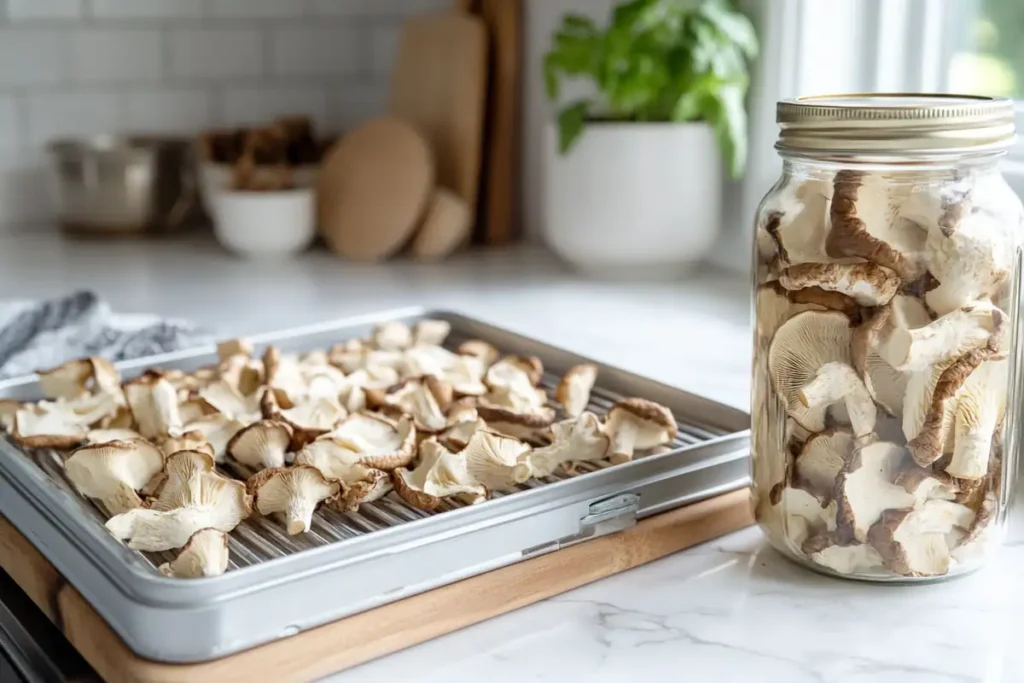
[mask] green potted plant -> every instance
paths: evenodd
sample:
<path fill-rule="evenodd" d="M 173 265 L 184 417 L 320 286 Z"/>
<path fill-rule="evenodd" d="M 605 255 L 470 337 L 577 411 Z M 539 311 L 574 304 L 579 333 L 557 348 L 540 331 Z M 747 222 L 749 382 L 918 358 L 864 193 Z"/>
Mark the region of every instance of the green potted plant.
<path fill-rule="evenodd" d="M 644 274 L 673 273 L 704 258 L 719 230 L 723 165 L 734 179 L 742 174 L 747 153 L 745 97 L 749 82 L 748 63 L 757 55 L 758 43 L 752 23 L 727 0 L 633 0 L 617 6 L 603 30 L 586 16 L 567 14 L 553 35 L 553 44 L 543 63 L 547 94 L 558 110 L 548 132 L 546 160 L 545 235 L 551 248 L 577 266 L 604 272 L 641 270 Z M 581 83 L 591 94 L 572 98 L 566 92 Z"/>

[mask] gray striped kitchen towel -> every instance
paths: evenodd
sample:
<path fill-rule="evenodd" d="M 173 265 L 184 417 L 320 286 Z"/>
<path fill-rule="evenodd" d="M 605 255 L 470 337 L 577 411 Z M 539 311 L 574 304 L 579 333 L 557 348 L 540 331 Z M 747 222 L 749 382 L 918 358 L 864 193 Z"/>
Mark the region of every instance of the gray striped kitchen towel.
<path fill-rule="evenodd" d="M 53 367 L 71 359 L 87 356 L 101 356 L 116 361 L 152 354 L 178 350 L 188 347 L 213 342 L 213 337 L 207 331 L 184 321 L 162 319 L 151 315 L 129 315 L 116 313 L 93 293 L 81 291 L 60 298 L 39 302 L 12 301 L 0 302 L 0 379 L 33 373 L 37 369 Z"/>

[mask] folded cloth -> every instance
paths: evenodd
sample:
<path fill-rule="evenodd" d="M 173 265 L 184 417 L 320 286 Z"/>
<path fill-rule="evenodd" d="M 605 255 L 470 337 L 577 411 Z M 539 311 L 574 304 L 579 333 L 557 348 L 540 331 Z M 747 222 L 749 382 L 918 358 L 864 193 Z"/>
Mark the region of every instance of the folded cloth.
<path fill-rule="evenodd" d="M 214 339 L 206 330 L 184 321 L 162 319 L 156 316 L 117 314 L 93 293 L 82 291 L 63 297 L 41 302 L 0 302 L 0 378 L 14 377 L 33 373 L 38 369 L 53 367 L 72 359 L 88 356 L 100 356 L 116 361 L 158 353 L 174 351 L 193 346 L 211 343 Z"/>

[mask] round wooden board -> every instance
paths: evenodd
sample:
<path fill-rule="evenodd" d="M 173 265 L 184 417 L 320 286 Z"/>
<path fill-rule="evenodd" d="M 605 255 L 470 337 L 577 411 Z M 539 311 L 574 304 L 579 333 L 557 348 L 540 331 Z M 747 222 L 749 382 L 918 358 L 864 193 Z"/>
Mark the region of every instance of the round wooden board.
<path fill-rule="evenodd" d="M 437 260 L 447 257 L 467 241 L 471 229 L 472 219 L 468 205 L 455 192 L 439 187 L 434 190 L 429 202 L 423 223 L 412 242 L 411 251 L 414 257 L 420 260 Z"/>
<path fill-rule="evenodd" d="M 430 146 L 412 126 L 394 118 L 372 120 L 347 134 L 326 153 L 318 179 L 318 209 L 320 226 L 328 246 L 342 256 L 357 260 L 381 260 L 399 251 L 408 240 L 418 225 L 434 187 L 435 165 Z"/>

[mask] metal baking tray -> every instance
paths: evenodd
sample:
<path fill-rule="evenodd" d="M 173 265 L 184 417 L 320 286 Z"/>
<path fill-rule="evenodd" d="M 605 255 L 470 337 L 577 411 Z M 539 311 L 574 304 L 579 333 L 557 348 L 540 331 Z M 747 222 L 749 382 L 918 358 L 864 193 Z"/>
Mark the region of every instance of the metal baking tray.
<path fill-rule="evenodd" d="M 627 528 L 640 518 L 745 486 L 748 482 L 749 414 L 597 362 L 600 374 L 589 407 L 600 415 L 621 396 L 641 396 L 668 406 L 676 416 L 681 430 L 670 450 L 616 466 L 594 466 L 575 476 L 559 475 L 525 483 L 519 490 L 473 506 L 448 505 L 445 510 L 430 514 L 407 506 L 394 493 L 353 513 L 317 512 L 311 533 L 289 538 L 278 523 L 257 517 L 246 521 L 230 534 L 231 569 L 220 577 L 186 580 L 163 577 L 155 567 L 172 555 L 144 554 L 126 548 L 105 530 L 99 509 L 76 493 L 64 477 L 60 454 L 46 450 L 25 451 L 0 438 L 0 510 L 88 600 L 135 653 L 150 660 L 184 663 L 217 658 L 508 564 Z M 295 352 L 328 347 L 347 338 L 366 335 L 374 324 L 387 320 L 444 319 L 452 324 L 449 346 L 470 338 L 485 339 L 505 353 L 538 356 L 544 363 L 549 392 L 567 367 L 589 359 L 455 313 L 434 310 L 408 309 L 252 337 L 257 349 L 269 344 Z M 154 366 L 192 370 L 217 358 L 213 347 L 120 362 L 119 369 L 126 379 Z M 0 397 L 36 401 L 40 396 L 36 378 L 0 381 Z M 247 473 L 225 469 L 238 477 Z"/>

